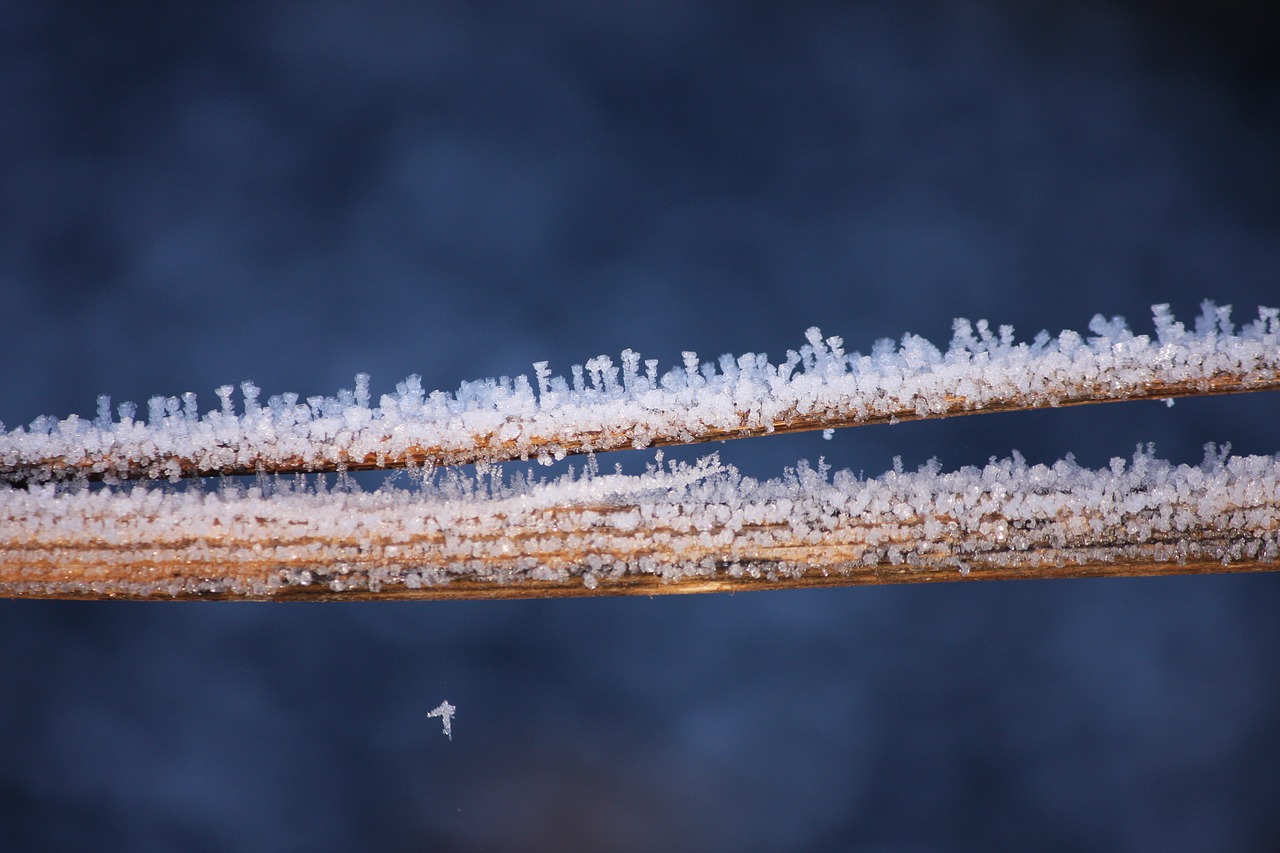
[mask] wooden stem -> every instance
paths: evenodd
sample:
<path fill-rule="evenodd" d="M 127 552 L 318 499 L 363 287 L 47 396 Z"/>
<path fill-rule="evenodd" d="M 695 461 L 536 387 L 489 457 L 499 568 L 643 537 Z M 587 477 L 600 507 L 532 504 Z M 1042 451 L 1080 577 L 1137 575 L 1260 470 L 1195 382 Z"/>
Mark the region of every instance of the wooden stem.
<path fill-rule="evenodd" d="M 266 474 L 287 474 L 446 466 L 531 459 L 543 454 L 557 458 L 569 455 L 645 447 L 658 447 L 713 442 L 766 435 L 1001 412 L 1026 411 L 1109 402 L 1164 399 L 1280 390 L 1280 368 L 1276 371 L 1215 375 L 1211 377 L 1177 381 L 1147 378 L 1137 383 L 1116 377 L 1103 377 L 1094 385 L 1059 389 L 1054 395 L 1014 396 L 975 403 L 962 395 L 947 395 L 941 404 L 926 407 L 910 400 L 892 405 L 876 405 L 865 411 L 829 408 L 802 413 L 788 412 L 766 421 L 740 411 L 739 424 L 731 428 L 704 426 L 665 431 L 620 424 L 571 436 L 558 433 L 543 435 L 526 424 L 510 431 L 502 427 L 468 436 L 450 448 L 412 444 L 402 449 L 388 448 L 355 456 L 339 451 L 334 458 L 317 460 L 276 453 L 237 453 L 240 462 L 209 467 L 185 457 L 160 455 L 143 458 L 118 458 L 101 453 L 80 453 L 74 460 L 57 457 L 33 459 L 0 465 L 0 480 L 13 484 L 81 478 L 100 480 L 108 470 L 112 478 L 135 479 Z M 505 432 L 514 432 L 518 438 L 500 438 Z"/>
<path fill-rule="evenodd" d="M 147 490 L 141 502 L 83 489 L 39 504 L 25 517 L 21 507 L 8 507 L 0 549 L 0 595 L 21 597 L 280 600 L 473 599 L 616 594 L 657 594 L 977 579 L 1127 576 L 1274 570 L 1280 566 L 1280 488 L 1275 487 L 1279 462 L 1255 457 L 1233 470 L 1184 469 L 1183 482 L 1148 500 L 1147 481 L 1135 474 L 1135 486 L 1058 485 L 974 496 L 974 480 L 920 498 L 924 472 L 841 486 L 819 477 L 786 501 L 773 493 L 690 488 L 668 501 L 656 489 L 638 497 L 615 492 L 596 502 L 556 499 L 553 487 L 500 497 L 441 498 L 399 494 L 293 493 L 271 498 Z M 1044 481 L 1048 469 L 1030 469 L 1029 481 Z"/>

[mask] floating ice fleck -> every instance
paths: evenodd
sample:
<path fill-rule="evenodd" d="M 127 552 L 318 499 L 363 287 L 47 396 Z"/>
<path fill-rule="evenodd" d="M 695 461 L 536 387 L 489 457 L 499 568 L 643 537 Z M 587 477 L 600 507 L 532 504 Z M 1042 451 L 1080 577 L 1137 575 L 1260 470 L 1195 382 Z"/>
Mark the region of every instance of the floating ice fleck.
<path fill-rule="evenodd" d="M 452 719 L 456 712 L 457 708 L 445 700 L 438 706 L 427 714 L 428 718 L 438 717 L 442 719 L 443 732 L 451 741 L 452 737 Z"/>

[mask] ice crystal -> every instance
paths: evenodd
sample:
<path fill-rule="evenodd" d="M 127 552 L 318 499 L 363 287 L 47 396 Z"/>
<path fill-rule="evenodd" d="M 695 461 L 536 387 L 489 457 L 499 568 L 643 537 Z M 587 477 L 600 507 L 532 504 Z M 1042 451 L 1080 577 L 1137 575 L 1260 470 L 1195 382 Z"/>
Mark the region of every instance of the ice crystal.
<path fill-rule="evenodd" d="M 452 721 L 457 709 L 457 708 L 446 700 L 427 714 L 427 718 L 439 718 L 442 720 L 443 734 L 447 736 L 450 741 L 452 738 Z"/>

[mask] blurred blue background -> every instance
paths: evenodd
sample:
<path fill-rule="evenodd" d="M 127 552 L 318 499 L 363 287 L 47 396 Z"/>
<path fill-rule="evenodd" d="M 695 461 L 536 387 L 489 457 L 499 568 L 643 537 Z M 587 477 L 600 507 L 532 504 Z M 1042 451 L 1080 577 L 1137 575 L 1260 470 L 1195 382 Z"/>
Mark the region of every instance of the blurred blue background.
<path fill-rule="evenodd" d="M 785 354 L 814 323 L 865 353 L 876 338 L 919 332 L 945 347 L 955 315 L 1013 324 L 1024 339 L 1118 313 L 1150 332 L 1150 304 L 1167 301 L 1189 323 L 1203 297 L 1235 305 L 1241 322 L 1280 297 L 1280 68 L 1275 7 L 1258 2 L 876 2 L 779 7 L 742 3 L 395 3 L 357 2 L 174 4 L 0 4 L 0 418 L 12 427 L 44 414 L 93 413 L 97 393 L 135 400 L 192 390 L 210 410 L 216 385 L 252 378 L 268 393 L 330 394 L 369 370 L 375 395 L 416 371 L 428 387 L 570 364 L 630 347 L 671 366 L 683 351 Z M 0 848 L 7 850 L 994 850 L 1280 850 L 1280 576 L 1262 576 L 964 584 L 625 600 L 305 605 L 0 602 Z M 1195 463 L 1210 440 L 1249 454 L 1279 452 L 1277 394 L 979 417 L 729 443 L 715 449 L 750 475 L 772 477 L 804 457 L 871 474 L 938 456 L 948 469 L 1021 450 L 1032 462 L 1074 454 L 1095 467 L 1150 440 L 1165 458 Z M 447 698 L 459 708 L 451 743 L 426 713 Z M 636 468 L 651 454 L 616 455 Z"/>

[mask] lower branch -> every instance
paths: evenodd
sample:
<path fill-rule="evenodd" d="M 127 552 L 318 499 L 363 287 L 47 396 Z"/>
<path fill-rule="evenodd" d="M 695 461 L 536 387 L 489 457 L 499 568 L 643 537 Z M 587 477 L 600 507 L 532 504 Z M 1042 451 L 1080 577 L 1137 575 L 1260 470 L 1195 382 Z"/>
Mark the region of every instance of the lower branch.
<path fill-rule="evenodd" d="M 639 476 L 591 475 L 513 488 L 487 478 L 452 479 L 414 491 L 315 492 L 287 484 L 268 494 L 257 489 L 210 492 L 139 486 L 120 490 L 44 487 L 0 490 L 0 595 L 23 597 L 194 599 L 452 599 L 675 593 L 965 579 L 1146 575 L 1272 570 L 1280 566 L 1280 457 L 1209 457 L 1199 466 L 1172 465 L 1141 453 L 1094 472 L 1067 462 L 1030 467 L 1018 458 L 944 474 L 931 466 L 869 480 L 802 467 L 779 480 L 758 483 L 709 457 L 693 467 L 678 465 Z"/>

